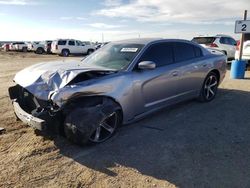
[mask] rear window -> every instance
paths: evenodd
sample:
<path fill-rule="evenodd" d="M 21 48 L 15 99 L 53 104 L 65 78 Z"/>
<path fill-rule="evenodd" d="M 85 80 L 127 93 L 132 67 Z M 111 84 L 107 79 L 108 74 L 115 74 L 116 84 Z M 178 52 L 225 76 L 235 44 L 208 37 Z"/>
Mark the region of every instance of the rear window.
<path fill-rule="evenodd" d="M 66 40 L 59 40 L 58 43 L 58 45 L 66 45 Z"/>
<path fill-rule="evenodd" d="M 192 41 L 197 43 L 200 44 L 210 44 L 214 42 L 216 38 L 217 37 L 196 37 L 192 39 Z"/>

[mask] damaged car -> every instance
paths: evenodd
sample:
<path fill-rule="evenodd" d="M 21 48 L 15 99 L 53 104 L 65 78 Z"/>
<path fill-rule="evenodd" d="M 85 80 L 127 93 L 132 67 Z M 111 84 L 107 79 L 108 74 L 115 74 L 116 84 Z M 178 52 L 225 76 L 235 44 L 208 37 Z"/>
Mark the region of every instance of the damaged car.
<path fill-rule="evenodd" d="M 9 95 L 12 101 L 15 113 L 18 118 L 25 123 L 39 130 L 55 130 L 64 134 L 70 140 L 78 144 L 95 143 L 103 142 L 112 136 L 120 124 L 127 124 L 140 119 L 153 112 L 182 101 L 197 98 L 201 101 L 208 102 L 215 98 L 218 86 L 225 77 L 226 69 L 226 56 L 221 54 L 213 54 L 201 46 L 192 42 L 186 40 L 172 39 L 136 39 L 124 41 L 111 42 L 81 61 L 67 62 L 51 62 L 35 64 L 18 72 L 14 78 L 15 86 L 9 88 Z"/>

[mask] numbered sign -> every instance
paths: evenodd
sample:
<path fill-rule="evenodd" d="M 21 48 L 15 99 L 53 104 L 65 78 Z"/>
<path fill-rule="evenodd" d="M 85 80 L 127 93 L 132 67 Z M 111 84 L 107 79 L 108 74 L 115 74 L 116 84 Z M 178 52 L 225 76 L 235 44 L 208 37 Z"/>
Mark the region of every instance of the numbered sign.
<path fill-rule="evenodd" d="M 236 20 L 235 27 L 235 33 L 250 33 L 250 20 L 238 20 L 237 22 Z"/>

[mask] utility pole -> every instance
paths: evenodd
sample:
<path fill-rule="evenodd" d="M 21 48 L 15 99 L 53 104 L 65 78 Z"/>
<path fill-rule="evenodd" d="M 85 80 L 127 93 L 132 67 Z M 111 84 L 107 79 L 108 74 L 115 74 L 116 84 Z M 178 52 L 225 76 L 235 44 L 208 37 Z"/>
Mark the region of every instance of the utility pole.
<path fill-rule="evenodd" d="M 245 37 L 244 33 L 242 33 L 240 43 L 239 59 L 241 62 L 242 58 L 243 49 L 244 39 L 244 35 Z M 247 20 L 247 10 L 245 10 L 244 13 L 244 20 Z"/>

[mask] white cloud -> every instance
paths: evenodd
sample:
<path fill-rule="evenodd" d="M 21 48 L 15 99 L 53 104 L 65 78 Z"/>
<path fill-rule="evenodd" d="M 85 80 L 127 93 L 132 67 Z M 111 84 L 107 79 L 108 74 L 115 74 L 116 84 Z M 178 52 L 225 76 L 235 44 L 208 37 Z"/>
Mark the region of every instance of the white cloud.
<path fill-rule="evenodd" d="M 250 5 L 249 0 L 210 0 L 209 1 L 205 0 L 187 0 L 183 1 L 169 0 L 137 0 L 133 1 L 129 1 L 129 3 L 116 5 L 99 10 L 96 14 L 108 17 L 115 17 L 124 19 L 125 18 L 134 19 L 141 22 L 161 22 L 188 23 L 199 24 L 203 22 L 206 24 L 210 24 L 214 22 L 223 24 L 225 20 L 235 19 L 237 17 L 242 17 L 243 9 L 250 9 Z"/>
<path fill-rule="evenodd" d="M 117 28 L 124 27 L 124 25 L 113 25 L 102 23 L 93 23 L 88 25 L 95 28 L 106 29 L 113 29 Z"/>
<path fill-rule="evenodd" d="M 0 4 L 3 5 L 26 5 L 35 4 L 35 3 L 28 0 L 0 0 Z"/>

